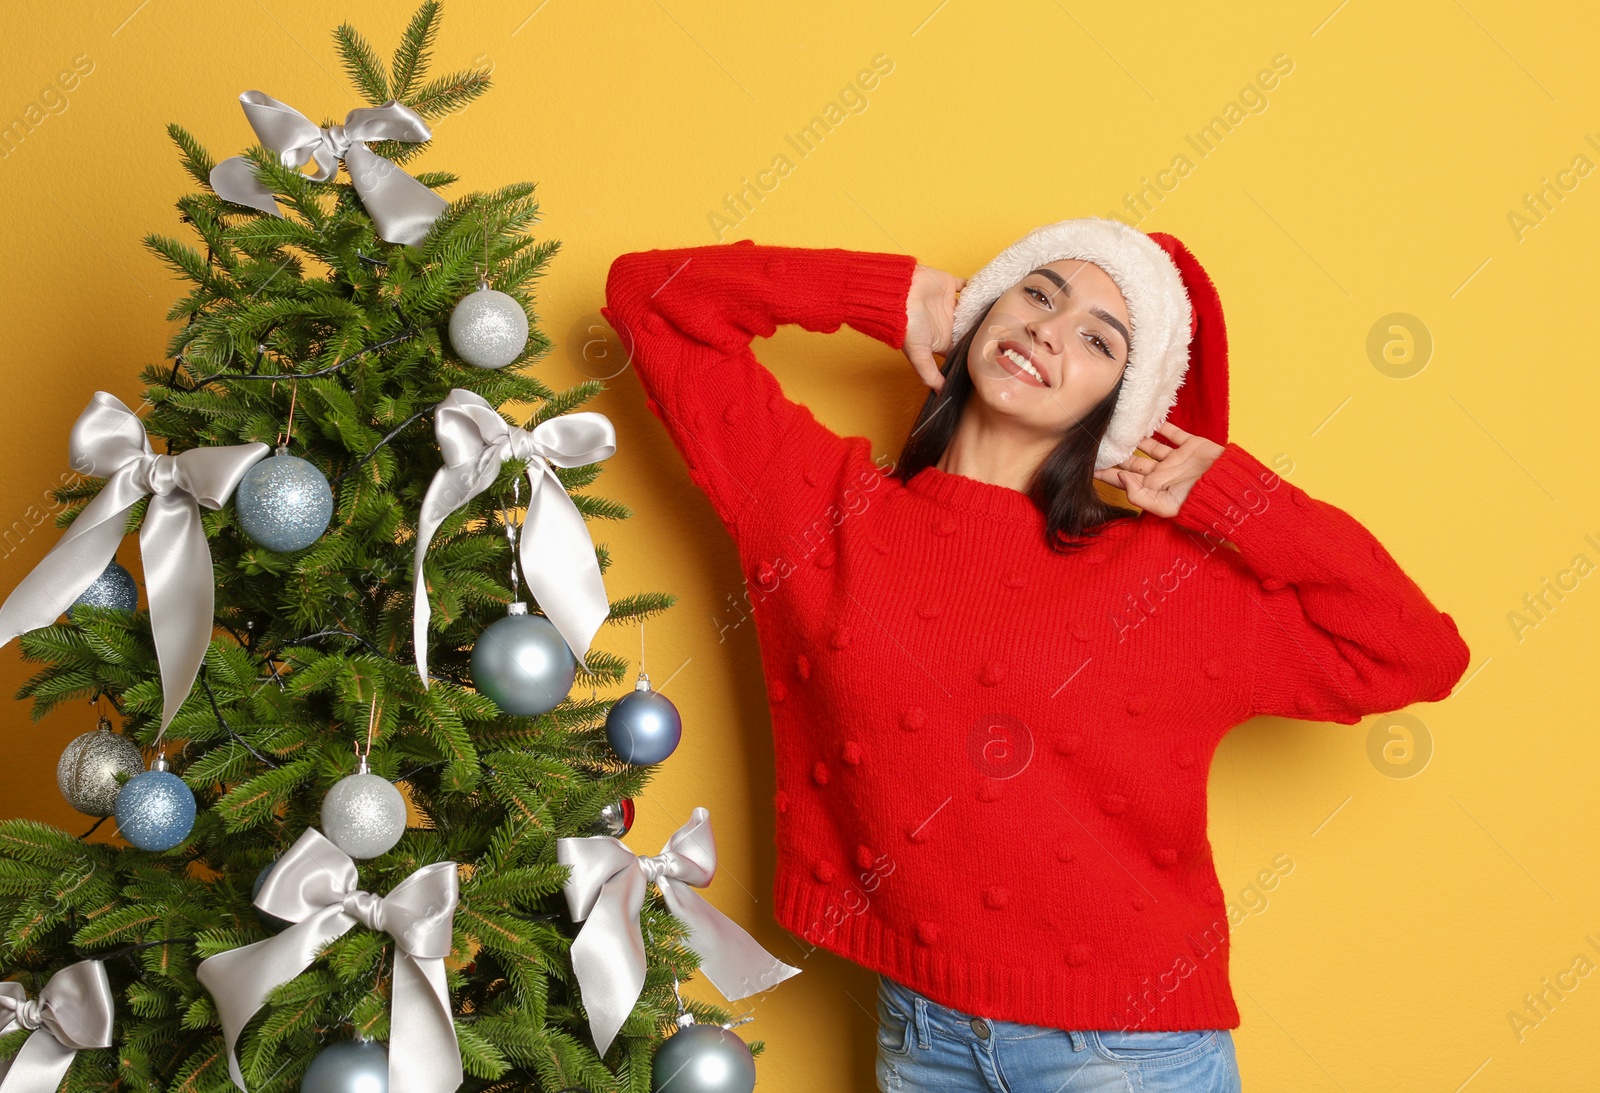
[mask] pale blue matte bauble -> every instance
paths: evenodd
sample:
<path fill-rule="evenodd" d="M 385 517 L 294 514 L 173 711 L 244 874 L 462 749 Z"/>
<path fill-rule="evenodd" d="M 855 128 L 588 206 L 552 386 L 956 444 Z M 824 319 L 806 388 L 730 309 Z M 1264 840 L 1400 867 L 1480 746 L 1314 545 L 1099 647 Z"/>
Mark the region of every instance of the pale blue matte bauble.
<path fill-rule="evenodd" d="M 648 766 L 662 762 L 675 750 L 681 738 L 682 730 L 681 716 L 671 701 L 659 693 L 649 689 L 648 679 L 642 676 L 634 691 L 617 700 L 609 711 L 606 721 L 607 739 L 613 751 L 626 763 L 636 766 Z"/>
<path fill-rule="evenodd" d="M 377 1041 L 345 1041 L 331 1044 L 321 1050 L 312 1061 L 301 1079 L 300 1093 L 388 1093 L 388 1063 L 385 1045 Z"/>
<path fill-rule="evenodd" d="M 136 775 L 123 785 L 116 802 L 115 813 L 121 835 L 140 850 L 165 851 L 182 843 L 191 832 L 196 814 L 196 802 L 191 790 L 179 777 L 167 770 L 153 769 Z"/>
<path fill-rule="evenodd" d="M 541 616 L 515 612 L 487 627 L 474 645 L 470 665 L 474 687 L 494 701 L 506 713 L 519 716 L 534 716 L 550 711 L 566 699 L 575 680 L 577 664 L 574 654 L 553 624 Z"/>
<path fill-rule="evenodd" d="M 257 462 L 245 473 L 235 492 L 235 506 L 241 528 L 256 543 L 274 552 L 289 553 L 309 547 L 326 531 L 333 513 L 334 501 L 331 487 L 320 471 L 308 461 L 285 453 L 280 453 Z"/>
<path fill-rule="evenodd" d="M 99 608 L 108 608 L 131 612 L 137 609 L 138 597 L 138 588 L 130 572 L 113 559 L 106 568 L 68 608 L 66 613 L 69 620 L 74 619 L 73 607 L 81 604 Z"/>
<path fill-rule="evenodd" d="M 656 1052 L 652 1069 L 652 1089 L 657 1093 L 753 1093 L 756 1081 L 756 1070 L 751 1052 L 743 1040 L 731 1031 L 714 1024 L 691 1024 L 681 1028 L 663 1042 Z"/>

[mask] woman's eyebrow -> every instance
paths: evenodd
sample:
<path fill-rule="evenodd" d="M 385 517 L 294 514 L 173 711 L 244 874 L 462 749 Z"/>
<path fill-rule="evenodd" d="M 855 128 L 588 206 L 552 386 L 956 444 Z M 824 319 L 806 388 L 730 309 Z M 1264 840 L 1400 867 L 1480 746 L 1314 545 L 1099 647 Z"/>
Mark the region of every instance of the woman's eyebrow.
<path fill-rule="evenodd" d="M 1126 347 L 1131 345 L 1131 337 L 1125 326 L 1117 319 L 1102 308 L 1095 306 L 1090 308 L 1091 312 L 1116 330 L 1122 337 Z M 1063 294 L 1070 297 L 1072 291 L 1070 284 L 1055 271 L 1046 267 L 1041 267 L 1031 272 L 1043 276 L 1057 285 Z"/>

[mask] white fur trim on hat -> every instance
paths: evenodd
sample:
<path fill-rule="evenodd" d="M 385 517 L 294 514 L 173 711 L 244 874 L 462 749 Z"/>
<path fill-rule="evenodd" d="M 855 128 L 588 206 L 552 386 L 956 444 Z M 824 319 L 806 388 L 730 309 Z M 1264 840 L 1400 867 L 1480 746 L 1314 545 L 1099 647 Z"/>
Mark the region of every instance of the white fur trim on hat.
<path fill-rule="evenodd" d="M 1167 252 L 1148 235 L 1115 219 L 1079 218 L 1041 226 L 1007 248 L 964 284 L 954 314 L 953 345 L 987 313 L 1000 296 L 1036 268 L 1063 259 L 1087 260 L 1104 269 L 1120 289 L 1130 314 L 1132 343 L 1119 400 L 1098 452 L 1097 470 L 1121 463 L 1165 418 L 1175 403 L 1189 363 L 1191 304 L 1180 273 Z"/>

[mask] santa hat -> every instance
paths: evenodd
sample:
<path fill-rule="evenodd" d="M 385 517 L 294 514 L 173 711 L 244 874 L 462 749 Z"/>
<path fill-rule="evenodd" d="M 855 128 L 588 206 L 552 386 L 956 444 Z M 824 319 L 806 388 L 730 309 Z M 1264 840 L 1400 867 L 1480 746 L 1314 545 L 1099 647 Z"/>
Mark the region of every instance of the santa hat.
<path fill-rule="evenodd" d="M 1112 218 L 1078 218 L 1039 227 L 1006 249 L 965 282 L 955 309 L 952 345 L 986 315 L 998 297 L 1039 266 L 1062 259 L 1086 260 L 1104 269 L 1121 290 L 1131 318 L 1131 345 L 1118 403 L 1100 446 L 1096 464 L 1098 470 L 1121 463 L 1163 421 L 1226 445 L 1228 414 L 1227 343 L 1222 310 L 1215 286 L 1200 264 L 1181 242 L 1167 233 L 1145 233 Z"/>

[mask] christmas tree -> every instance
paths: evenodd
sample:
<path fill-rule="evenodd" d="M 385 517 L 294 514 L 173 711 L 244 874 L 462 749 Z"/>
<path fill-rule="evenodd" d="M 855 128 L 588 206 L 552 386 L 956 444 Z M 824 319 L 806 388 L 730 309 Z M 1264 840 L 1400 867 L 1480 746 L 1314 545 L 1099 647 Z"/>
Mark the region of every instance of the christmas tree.
<path fill-rule="evenodd" d="M 493 483 L 444 515 L 425 550 L 427 686 L 419 676 L 412 638 L 418 519 L 441 459 L 433 419 L 453 389 L 532 412 L 503 422 L 522 431 L 576 411 L 604 389 L 596 380 L 555 391 L 529 369 L 551 345 L 533 322 L 510 367 L 466 363 L 504 329 L 505 314 L 453 341 L 451 314 L 487 282 L 523 313 L 559 245 L 527 234 L 539 218 L 532 182 L 437 202 L 405 182 L 440 191 L 458 182 L 448 172 L 403 172 L 427 145 L 426 128 L 338 147 L 360 129 L 353 116 L 312 125 L 339 157 L 308 174 L 265 145 L 250 147 L 231 182 L 270 195 L 253 210 L 214 191 L 216 160 L 181 126 L 168 131 L 198 188 L 176 202 L 197 243 L 151 234 L 144 241 L 186 285 L 167 317 L 180 323 L 162 363 L 144 369 L 145 432 L 168 455 L 226 447 L 315 490 L 325 479 L 333 502 L 324 530 L 307 494 L 259 489 L 198 511 L 215 585 L 214 620 L 192 691 L 167 694 L 150 610 L 129 610 L 109 570 L 66 618 L 22 634 L 21 652 L 40 667 L 22 689 L 36 719 L 63 703 L 89 702 L 119 739 L 83 742 L 159 754 L 197 802 L 192 827 L 171 849 L 146 849 L 24 820 L 0 822 L 0 971 L 36 999 L 54 975 L 86 959 L 102 961 L 115 1005 L 110 1047 L 78 1050 L 62 1088 L 210 1093 L 234 1089 L 217 1001 L 196 972 L 203 961 L 285 933 L 253 900 L 264 881 L 310 828 L 322 828 L 327 794 L 363 770 L 403 789 L 410 820 L 393 848 L 355 860 L 359 891 L 383 896 L 437 863 L 454 863 L 459 893 L 441 966 L 467 1090 L 649 1090 L 652 1056 L 680 1011 L 675 982 L 701 966 L 682 923 L 652 891 L 641 912 L 648 973 L 638 1002 L 602 1055 L 591 1036 L 569 950 L 578 931 L 566 905 L 556 840 L 591 835 L 645 786 L 652 767 L 623 763 L 607 743 L 608 688 L 634 684 L 626 659 L 595 649 L 577 664 L 571 691 L 545 713 L 512 715 L 474 682 L 474 645 L 517 598 L 514 535 L 529 500 L 528 459 L 513 455 L 488 471 Z M 320 1054 L 353 1041 L 390 1041 L 406 956 L 392 933 L 364 921 L 319 949 L 307 968 L 271 989 L 238 1043 L 238 1062 L 250 1093 L 295 1090 Z M 388 65 L 350 25 L 334 33 L 346 72 L 369 108 L 387 116 L 443 117 L 489 90 L 487 72 L 468 70 L 425 81 L 441 8 L 430 1 L 416 11 Z M 589 493 L 602 465 L 544 466 L 588 521 L 627 519 L 627 508 Z M 608 626 L 636 625 L 675 601 L 653 592 L 609 601 Z M 88 475 L 58 491 L 67 528 L 108 483 Z M 118 532 L 149 531 L 162 490 L 148 483 Z M 0 1060 L 17 1056 L 37 1022 L 0 1035 Z M 124 771 L 109 788 L 124 837 L 130 836 Z M 274 101 L 250 92 L 245 105 L 289 116 Z M 723 1024 L 728 1013 L 693 1002 L 699 1020 Z M 597 574 L 610 564 L 604 544 L 592 545 Z M 153 543 L 140 539 L 148 583 Z"/>

